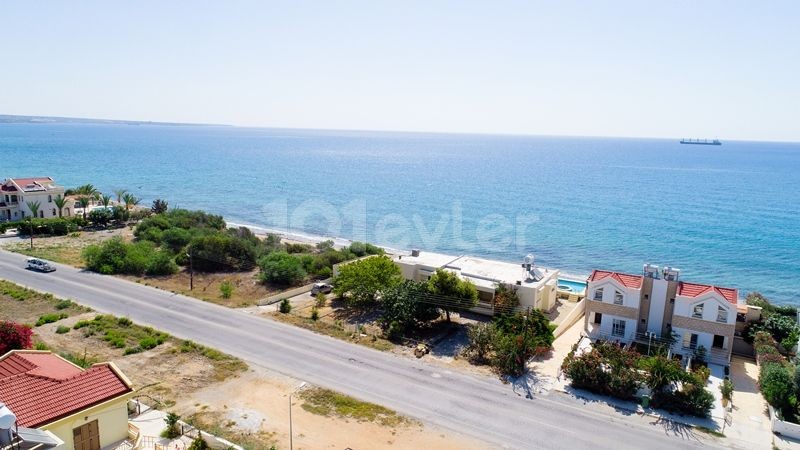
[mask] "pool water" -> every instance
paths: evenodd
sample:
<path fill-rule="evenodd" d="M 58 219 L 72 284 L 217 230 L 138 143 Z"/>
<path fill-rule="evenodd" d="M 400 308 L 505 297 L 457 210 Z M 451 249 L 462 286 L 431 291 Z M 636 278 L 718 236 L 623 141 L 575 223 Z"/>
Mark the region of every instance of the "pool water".
<path fill-rule="evenodd" d="M 588 285 L 584 282 L 576 281 L 564 279 L 558 279 L 558 291 L 565 291 L 575 293 L 583 293 Z"/>

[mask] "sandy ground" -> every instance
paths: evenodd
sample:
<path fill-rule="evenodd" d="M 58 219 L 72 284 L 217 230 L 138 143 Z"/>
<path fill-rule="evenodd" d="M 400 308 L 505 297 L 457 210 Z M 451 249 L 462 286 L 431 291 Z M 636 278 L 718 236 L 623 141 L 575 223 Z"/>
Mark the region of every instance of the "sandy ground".
<path fill-rule="evenodd" d="M 254 367 L 239 378 L 214 385 L 196 392 L 189 398 L 179 402 L 174 408 L 186 416 L 198 410 L 214 409 L 224 411 L 223 415 L 226 425 L 255 433 L 259 431 L 269 433 L 280 449 L 288 447 L 289 437 L 289 395 L 296 390 L 300 381 L 279 375 L 259 367 Z M 479 442 L 459 436 L 449 431 L 413 422 L 409 424 L 391 427 L 345 419 L 320 416 L 306 411 L 301 407 L 302 401 L 295 395 L 292 400 L 293 445 L 298 449 L 348 448 L 357 449 L 482 449 L 491 447 Z"/>

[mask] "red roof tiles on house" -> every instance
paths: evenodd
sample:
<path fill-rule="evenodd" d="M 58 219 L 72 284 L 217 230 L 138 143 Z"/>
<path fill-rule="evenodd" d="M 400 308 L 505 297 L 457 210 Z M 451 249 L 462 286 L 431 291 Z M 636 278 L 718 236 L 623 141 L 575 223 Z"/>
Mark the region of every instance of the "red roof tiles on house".
<path fill-rule="evenodd" d="M 594 270 L 589 279 L 591 281 L 596 281 L 610 277 L 617 281 L 624 286 L 629 288 L 640 289 L 642 285 L 643 276 L 639 275 L 634 275 L 616 272 L 598 270 Z"/>
<path fill-rule="evenodd" d="M 35 428 L 65 417 L 132 391 L 126 380 L 108 363 L 97 364 L 86 370 L 82 370 L 56 355 L 48 352 L 13 351 L 0 358 L 0 401 L 6 404 L 16 415 L 19 426 Z"/>
<path fill-rule="evenodd" d="M 723 288 L 710 285 L 682 282 L 681 282 L 678 287 L 677 295 L 687 297 L 697 297 L 711 291 L 715 291 L 728 301 L 730 303 L 736 305 L 738 301 L 738 290 L 731 288 Z"/>

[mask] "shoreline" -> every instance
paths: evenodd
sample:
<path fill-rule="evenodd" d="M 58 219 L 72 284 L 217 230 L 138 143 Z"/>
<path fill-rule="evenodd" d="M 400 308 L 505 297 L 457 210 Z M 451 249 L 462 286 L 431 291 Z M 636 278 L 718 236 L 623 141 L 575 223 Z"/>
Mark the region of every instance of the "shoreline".
<path fill-rule="evenodd" d="M 340 249 L 348 246 L 356 241 L 340 237 L 333 237 L 309 234 L 301 231 L 287 230 L 282 230 L 238 222 L 230 222 L 226 220 L 227 228 L 233 228 L 244 227 L 250 229 L 255 235 L 263 238 L 269 234 L 274 234 L 280 236 L 282 240 L 294 243 L 315 245 L 326 240 L 330 240 L 334 242 L 334 248 Z M 559 271 L 559 278 L 572 281 L 585 282 L 590 274 L 579 274 L 570 272 L 566 272 L 557 268 L 552 268 Z M 410 250 L 402 250 L 378 244 L 372 244 L 385 250 L 390 255 L 403 255 L 410 254 Z M 512 261 L 502 260 L 494 260 L 509 263 L 513 263 Z M 430 250 L 422 249 L 421 250 L 434 252 L 437 250 Z M 482 258 L 484 256 L 474 255 Z"/>

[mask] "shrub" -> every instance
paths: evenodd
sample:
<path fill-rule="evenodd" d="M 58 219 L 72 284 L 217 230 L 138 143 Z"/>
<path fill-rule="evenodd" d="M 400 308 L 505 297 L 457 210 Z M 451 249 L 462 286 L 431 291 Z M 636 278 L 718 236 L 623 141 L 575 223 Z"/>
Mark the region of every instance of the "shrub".
<path fill-rule="evenodd" d="M 495 330 L 493 324 L 489 323 L 478 323 L 467 326 L 468 343 L 463 350 L 464 356 L 474 363 L 482 364 L 487 363 L 493 346 Z"/>
<path fill-rule="evenodd" d="M 319 291 L 315 297 L 315 305 L 317 308 L 321 308 L 325 306 L 327 302 L 327 298 L 325 294 Z"/>
<path fill-rule="evenodd" d="M 285 252 L 273 252 L 263 258 L 258 262 L 261 270 L 260 277 L 263 282 L 268 282 L 283 285 L 293 285 L 298 283 L 306 277 L 306 272 L 303 268 L 299 259 Z"/>
<path fill-rule="evenodd" d="M 180 420 L 180 416 L 172 412 L 168 412 L 164 419 L 166 425 L 166 429 L 162 432 L 161 436 L 165 438 L 173 439 L 180 436 L 180 431 L 178 425 L 178 421 Z"/>
<path fill-rule="evenodd" d="M 319 319 L 319 312 L 317 307 L 315 305 L 311 310 L 311 314 L 310 316 L 311 320 L 316 321 Z"/>
<path fill-rule="evenodd" d="M 56 333 L 59 334 L 64 334 L 70 331 L 70 327 L 59 325 L 56 330 Z"/>
<path fill-rule="evenodd" d="M 198 437 L 194 439 L 188 448 L 188 450 L 207 450 L 211 448 L 207 442 L 199 435 L 198 436 Z"/>
<path fill-rule="evenodd" d="M 380 321 L 384 327 L 394 324 L 400 327 L 401 332 L 405 333 L 408 329 L 419 327 L 439 317 L 440 313 L 437 306 L 425 298 L 429 296 L 426 284 L 407 280 L 387 289 L 382 294 L 383 313 Z"/>
<path fill-rule="evenodd" d="M 291 312 L 292 308 L 292 306 L 290 302 L 287 298 L 285 298 L 280 301 L 279 310 L 280 313 L 287 314 Z"/>
<path fill-rule="evenodd" d="M 145 350 L 148 350 L 154 348 L 160 344 L 160 342 L 158 342 L 157 338 L 151 337 L 145 337 L 139 341 L 139 347 Z"/>
<path fill-rule="evenodd" d="M 253 243 L 246 239 L 240 238 L 233 234 L 217 232 L 193 238 L 187 250 L 193 257 L 194 268 L 199 271 L 214 272 L 229 270 L 237 271 L 250 270 L 256 266 L 256 249 Z"/>
<path fill-rule="evenodd" d="M 31 329 L 24 325 L 9 321 L 0 321 L 0 355 L 2 355 L 9 351 L 19 349 L 29 349 L 32 345 L 32 337 L 33 333 Z"/>
<path fill-rule="evenodd" d="M 690 383 L 685 383 L 682 390 L 676 391 L 663 391 L 653 396 L 653 406 L 660 409 L 688 414 L 699 417 L 706 417 L 713 407 L 714 397 L 709 391 L 701 386 Z"/>
<path fill-rule="evenodd" d="M 731 401 L 734 388 L 732 381 L 726 377 L 720 385 L 720 390 L 722 398 L 727 401 Z M 797 370 L 795 373 L 797 374 Z"/>
<path fill-rule="evenodd" d="M 706 366 L 699 366 L 693 370 L 693 374 L 696 378 L 698 384 L 702 385 L 706 384 L 710 376 L 710 369 Z"/>
<path fill-rule="evenodd" d="M 220 285 L 220 292 L 221 296 L 225 299 L 229 299 L 232 295 L 234 290 L 233 284 L 229 281 L 225 280 L 227 281 L 223 281 Z"/>
<path fill-rule="evenodd" d="M 45 314 L 39 317 L 35 325 L 37 327 L 44 325 L 44 324 L 53 323 L 57 321 L 68 317 L 67 313 L 52 313 L 50 314 Z"/>
<path fill-rule="evenodd" d="M 791 410 L 792 405 L 795 401 L 794 381 L 789 368 L 784 365 L 778 364 L 761 365 L 759 383 L 762 394 L 769 404 L 778 409 L 788 418 L 792 415 Z"/>
<path fill-rule="evenodd" d="M 71 300 L 60 300 L 56 303 L 55 307 L 56 309 L 61 310 L 69 308 L 74 304 Z"/>
<path fill-rule="evenodd" d="M 562 365 L 563 372 L 571 381 L 573 386 L 597 393 L 624 399 L 633 399 L 645 378 L 638 369 L 640 355 L 634 351 L 625 349 L 615 343 L 599 342 L 594 344 L 593 349 L 576 357 L 573 351 L 565 359 Z"/>

